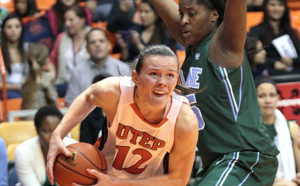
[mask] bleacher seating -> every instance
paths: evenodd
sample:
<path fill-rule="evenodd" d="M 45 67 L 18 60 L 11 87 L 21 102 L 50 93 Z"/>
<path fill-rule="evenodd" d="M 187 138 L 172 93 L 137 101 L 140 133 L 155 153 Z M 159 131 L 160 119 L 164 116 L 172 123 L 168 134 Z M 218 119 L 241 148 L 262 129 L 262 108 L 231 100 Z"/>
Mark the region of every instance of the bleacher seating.
<path fill-rule="evenodd" d="M 181 67 L 185 59 L 186 55 L 185 50 L 176 50 L 176 55 L 179 61 L 180 65 L 180 67 Z"/>
<path fill-rule="evenodd" d="M 7 102 L 7 113 L 8 121 L 17 121 L 20 119 L 17 117 L 16 119 L 15 116 L 22 116 L 21 110 L 22 98 L 16 98 L 14 99 L 8 99 Z M 67 108 L 65 100 L 65 98 L 58 98 L 57 101 L 57 106 L 64 114 L 66 110 L 63 110 Z M 4 101 L 0 101 L 1 111 L 0 113 L 3 117 L 4 115 Z M 27 112 L 28 116 L 34 115 L 35 111 L 33 110 L 28 110 Z M 26 116 L 25 109 L 24 111 L 25 116 Z"/>
<path fill-rule="evenodd" d="M 263 16 L 263 12 L 248 12 L 247 15 L 247 32 L 249 32 L 251 27 L 255 26 L 262 22 Z"/>
<path fill-rule="evenodd" d="M 290 10 L 300 10 L 300 1 L 298 0 L 287 0 L 287 3 Z"/>
<path fill-rule="evenodd" d="M 34 0 L 36 1 L 36 5 L 39 10 L 47 10 L 51 8 L 56 2 L 56 0 Z"/>
<path fill-rule="evenodd" d="M 70 133 L 71 137 L 72 138 L 78 141 L 80 141 L 80 125 L 82 124 L 79 124 L 77 125 L 72 129 Z"/>
<path fill-rule="evenodd" d="M 9 160 L 13 160 L 14 158 L 14 151 L 18 144 L 19 144 L 28 139 L 37 135 L 35 127 L 33 121 L 18 121 L 14 122 L 2 122 L 0 125 L 0 136 L 5 142 L 9 158 Z"/>
<path fill-rule="evenodd" d="M 295 10 L 290 12 L 291 20 L 291 24 L 292 28 L 293 28 L 297 31 L 299 39 L 300 37 L 300 8 L 299 10 Z"/>

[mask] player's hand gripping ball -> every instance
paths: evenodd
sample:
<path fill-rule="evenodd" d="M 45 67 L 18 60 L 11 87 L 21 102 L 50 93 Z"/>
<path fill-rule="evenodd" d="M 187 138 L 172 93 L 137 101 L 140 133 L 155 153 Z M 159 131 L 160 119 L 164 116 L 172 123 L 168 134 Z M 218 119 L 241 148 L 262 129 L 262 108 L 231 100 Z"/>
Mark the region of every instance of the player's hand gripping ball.
<path fill-rule="evenodd" d="M 102 173 L 107 173 L 107 163 L 103 155 L 99 149 L 90 144 L 81 142 L 79 143 L 72 144 L 66 147 L 72 153 L 72 157 L 67 157 L 62 154 L 58 155 L 54 164 L 54 171 L 53 169 L 55 181 L 60 185 L 65 186 L 69 186 L 73 183 L 77 183 L 83 185 L 91 185 L 97 183 L 97 178 L 87 172 L 87 169 L 94 169 Z"/>

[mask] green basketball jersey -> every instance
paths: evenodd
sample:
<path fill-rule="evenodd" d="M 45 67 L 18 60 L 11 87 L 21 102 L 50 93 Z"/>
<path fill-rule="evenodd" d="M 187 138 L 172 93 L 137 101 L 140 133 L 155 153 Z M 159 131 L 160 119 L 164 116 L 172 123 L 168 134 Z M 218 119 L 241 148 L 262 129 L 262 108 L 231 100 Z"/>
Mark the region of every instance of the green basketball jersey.
<path fill-rule="evenodd" d="M 186 95 L 193 107 L 192 108 L 198 118 L 199 128 L 198 150 L 205 167 L 209 165 L 213 160 L 231 152 L 244 151 L 257 151 L 267 155 L 275 156 L 279 153 L 274 144 L 269 137 L 268 132 L 262 123 L 262 116 L 258 104 L 254 82 L 250 67 L 245 53 L 243 64 L 237 68 L 223 68 L 210 61 L 208 53 L 208 47 L 213 34 L 211 34 L 204 39 L 196 49 L 191 47 L 187 49 L 187 56 L 180 72 L 181 83 L 185 86 L 192 89 L 204 89 L 199 93 Z M 202 112 L 204 123 L 202 120 L 201 111 Z"/>

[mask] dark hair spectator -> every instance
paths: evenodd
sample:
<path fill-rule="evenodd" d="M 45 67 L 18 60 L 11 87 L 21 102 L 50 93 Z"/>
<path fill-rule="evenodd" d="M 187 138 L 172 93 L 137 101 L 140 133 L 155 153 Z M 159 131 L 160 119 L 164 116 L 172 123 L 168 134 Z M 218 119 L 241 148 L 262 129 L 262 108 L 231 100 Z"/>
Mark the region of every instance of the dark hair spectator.
<path fill-rule="evenodd" d="M 28 72 L 28 64 L 26 58 L 26 54 L 25 50 L 27 45 L 24 42 L 23 27 L 20 18 L 14 14 L 10 14 L 5 18 L 1 27 L 1 47 L 5 66 L 6 70 L 6 86 L 8 91 L 6 96 L 9 98 L 21 98 L 20 92 L 21 84 L 24 78 Z M 2 90 L 3 86 L 2 81 L 2 77 L 0 86 Z"/>
<path fill-rule="evenodd" d="M 36 13 L 40 11 L 37 8 L 35 0 L 15 0 L 14 6 L 15 10 L 15 14 L 21 18 L 34 15 Z"/>
<path fill-rule="evenodd" d="M 119 46 L 121 53 L 121 60 L 126 61 L 130 61 L 134 59 L 139 53 L 142 50 L 147 46 L 152 45 L 163 44 L 168 46 L 174 51 L 178 49 L 184 50 L 183 46 L 182 46 L 173 38 L 162 20 L 149 0 L 142 0 L 140 3 L 140 9 L 141 25 L 136 25 L 130 28 L 127 32 L 119 31 L 116 52 Z"/>
<path fill-rule="evenodd" d="M 263 22 L 256 26 L 251 28 L 249 35 L 257 37 L 263 44 L 267 53 L 266 58 L 266 63 L 270 68 L 270 75 L 276 75 L 285 74 L 296 73 L 300 71 L 300 41 L 295 31 L 291 28 L 289 11 L 286 0 L 265 0 L 263 4 L 263 11 L 264 13 Z M 298 57 L 290 57 L 287 55 L 282 56 L 278 51 L 275 44 L 271 41 L 286 35 L 290 38 L 292 42 L 285 41 L 286 42 L 285 45 L 288 45 L 295 49 Z M 284 41 L 281 41 L 282 44 Z"/>
<path fill-rule="evenodd" d="M 35 1 L 36 0 L 16 0 L 15 3 L 15 14 L 19 16 L 22 20 L 22 23 L 24 27 L 24 38 L 26 42 L 31 42 L 44 44 L 45 45 L 51 50 L 53 44 L 54 38 L 53 34 L 51 30 L 50 24 L 45 14 L 45 11 L 40 11 L 37 7 Z"/>
<path fill-rule="evenodd" d="M 126 30 L 128 29 L 135 24 L 133 20 L 135 14 L 137 10 L 137 7 L 135 3 L 137 1 L 133 0 L 113 0 L 113 5 L 112 9 L 108 18 L 107 28 L 110 32 L 114 33 L 120 30 Z"/>
<path fill-rule="evenodd" d="M 48 116 L 55 116 L 61 120 L 63 117 L 63 115 L 59 109 L 55 106 L 43 106 L 45 107 L 41 107 L 37 112 L 34 117 L 34 123 L 37 131 L 38 130 L 39 130 L 42 124 L 44 119 Z"/>
<path fill-rule="evenodd" d="M 40 108 L 37 112 L 34 117 L 34 123 L 38 136 L 28 139 L 17 146 L 15 153 L 15 169 L 17 173 L 19 183 L 22 185 L 50 185 L 49 181 L 46 174 L 46 159 L 49 147 L 49 143 L 53 132 L 61 121 L 63 116 L 59 109 L 54 106 L 45 106 Z M 67 145 L 78 142 L 76 140 L 65 137 L 62 142 Z"/>
<path fill-rule="evenodd" d="M 258 76 L 264 75 L 268 75 L 268 68 L 265 64 L 266 58 L 266 52 L 263 46 L 261 41 L 256 37 L 252 36 L 248 36 L 247 39 L 245 47 L 247 54 L 248 59 L 251 69 L 254 78 Z"/>
<path fill-rule="evenodd" d="M 64 31 L 65 26 L 65 22 L 64 15 L 67 10 L 71 7 L 75 5 L 78 5 L 79 0 L 57 0 L 55 4 L 47 11 L 47 16 L 49 20 L 51 27 L 52 33 L 53 33 L 55 37 L 60 33 Z M 92 15 L 87 8 L 84 7 L 84 10 L 86 14 L 87 18 L 87 21 L 90 25 L 92 22 Z"/>

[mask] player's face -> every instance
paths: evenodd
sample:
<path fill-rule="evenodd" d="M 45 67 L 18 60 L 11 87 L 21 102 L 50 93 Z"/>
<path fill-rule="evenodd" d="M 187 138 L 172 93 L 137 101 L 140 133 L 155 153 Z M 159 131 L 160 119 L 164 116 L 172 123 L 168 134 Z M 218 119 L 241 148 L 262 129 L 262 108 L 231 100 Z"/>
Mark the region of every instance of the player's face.
<path fill-rule="evenodd" d="M 196 2 L 192 2 L 189 0 L 180 0 L 179 3 L 179 11 L 181 23 L 181 28 L 183 36 L 189 44 L 190 44 L 196 47 L 203 39 L 204 38 L 212 32 L 214 31 L 216 24 L 216 18 L 217 13 L 212 13 L 217 11 L 209 11 L 205 6 L 201 4 L 197 4 Z"/>
<path fill-rule="evenodd" d="M 266 9 L 267 7 L 267 12 L 269 16 L 272 20 L 279 20 L 283 17 L 285 10 L 284 4 L 281 1 L 277 0 L 270 0 L 267 4 Z"/>
<path fill-rule="evenodd" d="M 173 91 L 176 85 L 178 77 L 178 65 L 175 57 L 167 56 L 162 56 L 152 55 L 145 58 L 143 65 L 139 74 L 135 74 L 135 70 L 133 73 L 133 76 L 135 83 L 137 86 L 136 94 L 139 102 L 140 102 L 150 107 L 153 107 L 159 109 L 165 108 L 169 98 Z"/>
<path fill-rule="evenodd" d="M 155 13 L 147 3 L 141 3 L 140 8 L 140 12 L 142 24 L 144 27 L 148 27 L 149 26 L 154 25 L 158 17 L 157 16 Z"/>
<path fill-rule="evenodd" d="M 8 41 L 13 43 L 18 41 L 20 39 L 22 31 L 22 26 L 20 20 L 16 18 L 12 18 L 12 19 L 7 20 L 7 22 L 6 22 L 3 30 Z"/>
<path fill-rule="evenodd" d="M 42 125 L 40 127 L 37 132 L 38 132 L 39 137 L 41 145 L 43 149 L 48 149 L 49 145 L 50 138 L 52 134 L 60 122 L 62 120 L 56 116 L 46 116 L 42 122 Z"/>
<path fill-rule="evenodd" d="M 65 13 L 65 25 L 68 31 L 68 34 L 72 36 L 73 35 L 77 33 L 82 29 L 84 29 L 85 23 L 85 19 L 78 16 L 77 16 L 73 10 L 70 10 Z"/>
<path fill-rule="evenodd" d="M 259 106 L 261 110 L 263 117 L 273 116 L 275 114 L 274 112 L 276 108 L 276 105 L 278 101 L 278 95 L 276 89 L 273 84 L 269 83 L 261 83 L 257 88 L 257 93 Z"/>
<path fill-rule="evenodd" d="M 103 32 L 98 30 L 97 30 L 90 32 L 89 37 L 87 43 L 87 51 L 88 51 L 90 55 L 92 60 L 96 62 L 97 61 L 101 60 L 107 57 L 109 53 L 110 48 L 110 44 L 108 40 Z"/>

